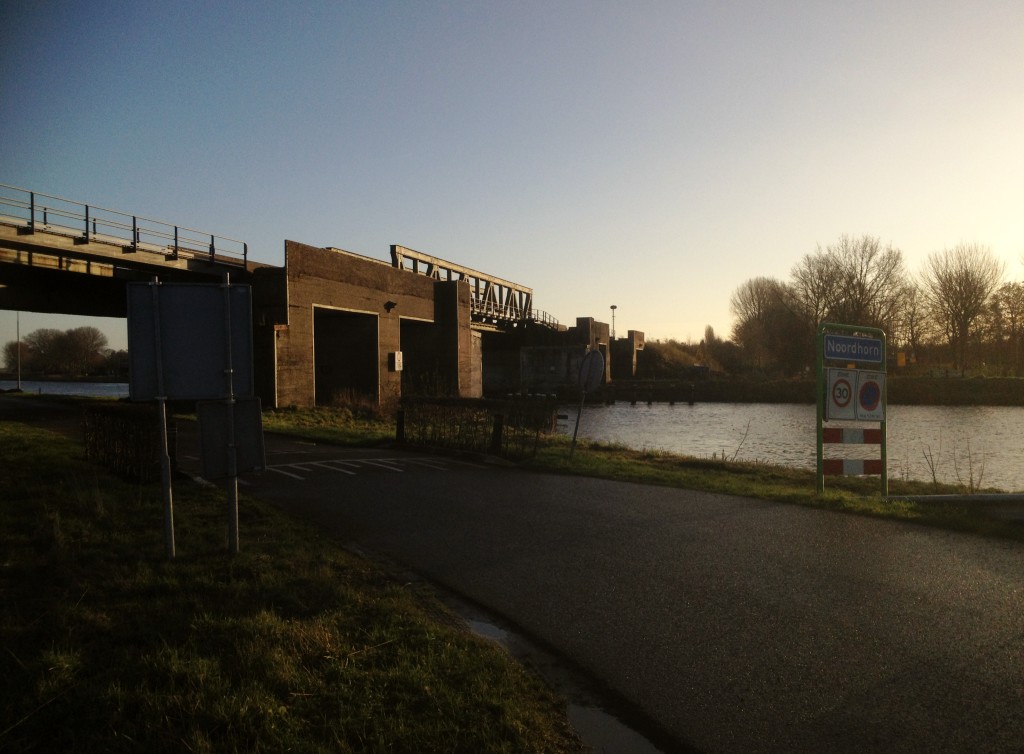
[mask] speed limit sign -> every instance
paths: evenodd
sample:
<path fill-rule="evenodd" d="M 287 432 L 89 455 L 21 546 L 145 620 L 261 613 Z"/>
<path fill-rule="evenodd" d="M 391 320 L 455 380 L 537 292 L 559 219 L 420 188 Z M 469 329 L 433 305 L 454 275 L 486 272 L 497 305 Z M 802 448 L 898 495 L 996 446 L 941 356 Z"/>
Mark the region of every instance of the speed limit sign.
<path fill-rule="evenodd" d="M 826 408 L 826 420 L 855 419 L 857 404 L 855 399 L 857 387 L 857 375 L 855 370 L 835 369 L 829 369 Z"/>

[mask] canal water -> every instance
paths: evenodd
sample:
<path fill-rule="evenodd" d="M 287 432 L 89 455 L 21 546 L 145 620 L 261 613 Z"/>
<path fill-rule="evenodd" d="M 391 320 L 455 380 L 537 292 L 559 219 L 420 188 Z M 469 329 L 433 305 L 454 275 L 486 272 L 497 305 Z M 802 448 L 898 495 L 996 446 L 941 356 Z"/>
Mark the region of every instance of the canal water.
<path fill-rule="evenodd" d="M 584 408 L 579 431 L 579 438 L 620 444 L 636 449 L 660 450 L 687 456 L 764 462 L 799 468 L 816 468 L 816 408 L 812 405 L 727 403 L 669 404 L 640 404 L 616 403 L 612 405 L 589 405 Z M 888 471 L 890 479 L 910 479 L 999 488 L 1005 491 L 1024 491 L 1024 407 L 947 407 L 890 405 L 887 410 Z M 22 390 L 27 393 L 121 398 L 129 396 L 127 383 L 94 383 L 22 380 Z M 826 458 L 878 458 L 878 446 L 826 445 Z M 576 406 L 564 406 L 559 412 L 568 417 L 559 422 L 559 431 L 571 435 L 576 421 Z M 0 390 L 13 389 L 15 381 L 0 381 Z M 846 422 L 827 426 L 878 426 Z"/>
<path fill-rule="evenodd" d="M 627 403 L 585 406 L 580 423 L 579 438 L 625 445 L 630 448 L 656 450 L 697 457 L 757 461 L 813 470 L 816 465 L 816 408 L 812 405 L 721 403 L 631 405 Z M 998 488 L 1007 491 L 1024 491 L 1024 407 L 946 407 L 890 405 L 887 409 L 888 478 L 941 482 Z M 825 445 L 825 458 L 879 458 L 879 446 Z M 577 406 L 561 407 L 560 431 L 571 436 L 576 420 Z M 875 427 L 879 424 L 835 423 L 826 426 Z"/>
<path fill-rule="evenodd" d="M 69 381 L 39 381 L 21 380 L 21 390 L 26 393 L 48 395 L 64 395 L 117 398 L 129 397 L 128 383 L 77 382 Z M 18 383 L 14 380 L 0 380 L 0 391 L 8 391 L 16 388 Z"/>

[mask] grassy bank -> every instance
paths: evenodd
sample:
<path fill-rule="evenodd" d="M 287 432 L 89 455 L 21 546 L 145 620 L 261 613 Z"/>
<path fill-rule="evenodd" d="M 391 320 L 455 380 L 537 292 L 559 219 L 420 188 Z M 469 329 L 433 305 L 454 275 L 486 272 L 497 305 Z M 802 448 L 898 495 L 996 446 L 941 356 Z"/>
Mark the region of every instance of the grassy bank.
<path fill-rule="evenodd" d="M 569 460 L 569 439 L 563 436 L 541 436 L 536 456 L 521 465 L 525 469 L 659 485 L 752 497 L 852 513 L 907 520 L 948 529 L 1024 540 L 1024 526 L 991 515 L 994 506 L 973 503 L 896 501 L 890 498 L 905 496 L 960 495 L 966 491 L 958 486 L 890 478 L 888 499 L 881 497 L 878 477 L 830 477 L 825 494 L 817 494 L 814 472 L 769 464 L 686 457 L 660 451 L 634 450 L 619 445 L 581 441 Z M 363 421 L 342 410 L 316 409 L 312 410 L 266 412 L 264 419 L 265 428 L 328 442 L 366 444 L 391 443 L 395 431 L 389 423 Z"/>
<path fill-rule="evenodd" d="M 164 560 L 160 486 L 131 484 L 108 475 L 83 460 L 81 446 L 53 433 L 6 420 L 0 423 L 0 689 L 0 747 L 1 751 L 300 752 L 468 752 L 579 751 L 578 740 L 564 718 L 565 704 L 502 652 L 467 634 L 423 587 L 400 584 L 268 505 L 245 499 L 241 507 L 242 554 L 227 557 L 224 493 L 179 481 L 174 489 L 178 559 Z"/>
<path fill-rule="evenodd" d="M 824 494 L 817 494 L 814 472 L 762 463 L 729 461 L 684 457 L 657 451 L 639 451 L 611 444 L 583 443 L 578 446 L 570 462 L 566 437 L 545 438 L 536 458 L 528 464 L 531 468 L 558 473 L 581 475 L 751 497 L 844 512 L 905 520 L 942 528 L 1024 541 L 1024 526 L 992 516 L 994 506 L 967 502 L 910 502 L 892 499 L 902 496 L 961 495 L 965 490 L 956 486 L 898 479 L 889 479 L 889 498 L 882 498 L 878 477 L 829 477 Z"/>

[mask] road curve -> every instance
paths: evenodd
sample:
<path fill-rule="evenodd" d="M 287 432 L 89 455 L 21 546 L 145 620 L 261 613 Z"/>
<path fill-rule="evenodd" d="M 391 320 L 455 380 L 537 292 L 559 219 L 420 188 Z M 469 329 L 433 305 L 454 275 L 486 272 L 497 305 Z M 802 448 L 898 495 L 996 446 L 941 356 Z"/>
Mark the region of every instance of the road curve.
<path fill-rule="evenodd" d="M 535 473 L 389 451 L 347 451 L 327 446 L 281 448 L 268 436 L 270 470 L 249 480 L 244 490 L 310 518 L 342 539 L 393 559 L 500 614 L 567 657 L 645 713 L 681 750 L 765 752 L 1022 751 L 1024 742 L 1024 545 L 900 523 L 723 495 Z"/>

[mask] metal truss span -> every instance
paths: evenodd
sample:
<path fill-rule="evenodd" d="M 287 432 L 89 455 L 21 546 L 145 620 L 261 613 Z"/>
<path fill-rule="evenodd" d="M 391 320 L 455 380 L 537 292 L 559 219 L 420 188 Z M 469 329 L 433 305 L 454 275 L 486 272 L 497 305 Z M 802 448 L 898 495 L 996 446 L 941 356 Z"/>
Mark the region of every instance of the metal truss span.
<path fill-rule="evenodd" d="M 391 245 L 391 254 L 393 267 L 443 281 L 464 280 L 469 284 L 472 296 L 471 310 L 474 318 L 507 322 L 517 322 L 535 320 L 556 328 L 558 323 L 544 313 L 539 313 L 532 309 L 532 289 L 429 255 L 398 245 Z"/>

